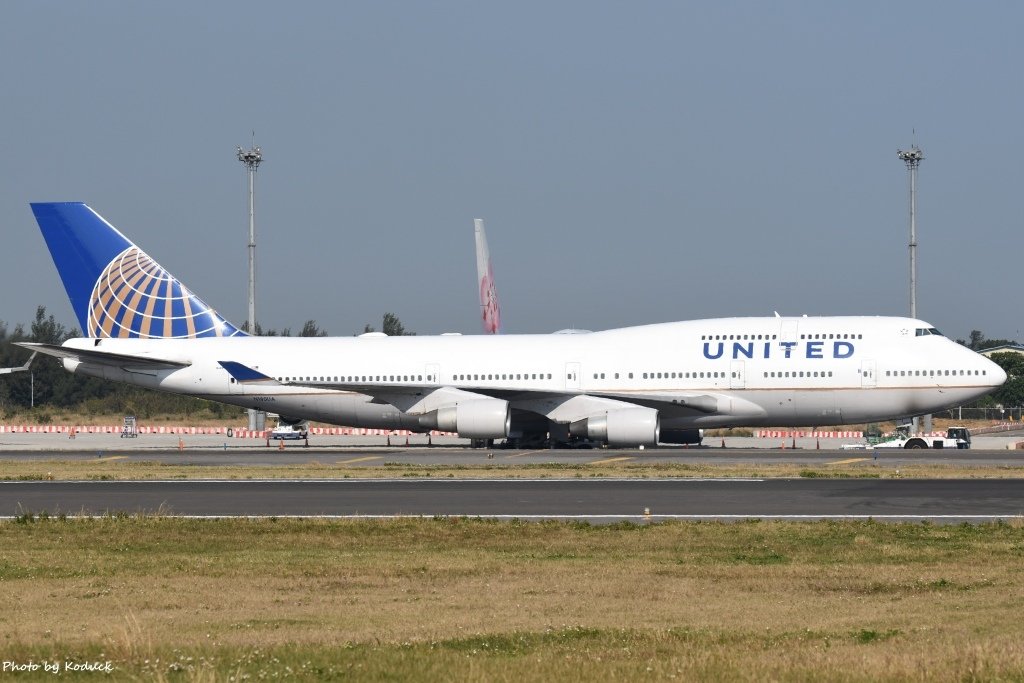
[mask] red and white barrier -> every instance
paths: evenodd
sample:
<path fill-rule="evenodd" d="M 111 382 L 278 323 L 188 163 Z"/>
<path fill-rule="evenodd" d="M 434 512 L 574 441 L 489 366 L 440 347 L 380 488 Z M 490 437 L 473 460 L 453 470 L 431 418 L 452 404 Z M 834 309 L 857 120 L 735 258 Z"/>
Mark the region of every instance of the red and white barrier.
<path fill-rule="evenodd" d="M 759 438 L 829 438 L 840 439 L 863 438 L 863 431 L 793 431 L 771 430 L 759 430 L 755 432 L 755 436 Z"/>
<path fill-rule="evenodd" d="M 271 430 L 251 430 L 244 428 L 180 426 L 152 426 L 138 425 L 137 430 L 138 434 L 171 435 L 222 435 L 231 438 L 241 438 L 264 439 L 269 436 Z M 93 434 L 119 434 L 124 430 L 122 425 L 0 425 L 0 434 L 70 434 L 73 430 L 76 435 Z M 322 436 L 384 436 L 407 437 L 427 434 L 402 430 L 337 427 L 313 427 L 309 430 L 311 435 Z M 428 433 L 432 436 L 458 436 L 452 432 L 442 432 L 434 430 Z"/>

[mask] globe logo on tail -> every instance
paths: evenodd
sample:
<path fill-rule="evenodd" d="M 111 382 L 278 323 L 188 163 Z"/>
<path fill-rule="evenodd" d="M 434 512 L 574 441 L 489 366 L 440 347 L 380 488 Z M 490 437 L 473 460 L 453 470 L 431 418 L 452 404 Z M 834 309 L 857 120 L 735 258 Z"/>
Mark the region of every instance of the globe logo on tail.
<path fill-rule="evenodd" d="M 113 259 L 100 275 L 92 291 L 88 311 L 88 334 L 93 337 L 136 338 L 175 338 L 218 337 L 242 334 L 238 329 L 218 314 L 151 258 L 135 246 L 131 246 Z"/>

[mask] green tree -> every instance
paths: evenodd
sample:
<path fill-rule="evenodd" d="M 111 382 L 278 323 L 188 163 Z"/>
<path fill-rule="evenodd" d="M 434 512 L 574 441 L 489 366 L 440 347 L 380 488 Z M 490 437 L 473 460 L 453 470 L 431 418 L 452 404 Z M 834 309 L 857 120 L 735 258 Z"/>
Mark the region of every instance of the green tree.
<path fill-rule="evenodd" d="M 398 316 L 392 313 L 385 313 L 383 317 L 383 322 L 382 331 L 389 336 L 415 336 L 415 332 L 406 331 Z"/>
<path fill-rule="evenodd" d="M 28 373 L 19 373 L 19 377 L 12 382 L 10 396 L 12 402 L 22 407 L 46 405 L 64 405 L 67 396 L 73 394 L 76 383 L 75 378 L 64 370 L 61 361 L 49 356 L 38 355 Z M 45 306 L 38 306 L 34 320 L 31 324 L 28 339 L 12 339 L 12 341 L 26 341 L 59 345 L 76 334 L 77 330 L 70 331 L 51 314 L 47 316 Z M 16 337 L 20 336 L 21 326 L 16 329 Z M 23 349 L 17 349 L 22 356 L 27 352 Z"/>
<path fill-rule="evenodd" d="M 995 402 L 1007 407 L 1015 407 L 1024 406 L 1024 354 L 1010 352 L 994 353 L 990 359 L 999 365 L 1007 374 L 1007 380 L 1005 384 L 994 392 L 991 397 Z"/>
<path fill-rule="evenodd" d="M 981 331 L 977 330 L 972 330 L 967 341 L 958 339 L 957 342 L 973 350 L 978 351 L 1008 345 L 1015 345 L 1017 342 L 1013 340 L 1003 339 L 987 339 Z"/>
<path fill-rule="evenodd" d="M 320 328 L 314 320 L 307 320 L 304 324 L 298 336 L 303 337 L 325 337 L 328 335 L 327 331 Z"/>
<path fill-rule="evenodd" d="M 46 310 L 45 306 L 38 306 L 37 309 L 35 319 L 31 325 L 31 337 L 33 342 L 56 344 L 60 344 L 72 336 L 64 326 L 64 325 L 56 321 L 53 315 L 46 316 Z"/>
<path fill-rule="evenodd" d="M 416 332 L 407 331 L 396 314 L 388 312 L 383 315 L 382 332 L 389 336 L 415 336 Z M 361 334 L 374 333 L 375 329 L 372 325 L 366 324 Z"/>

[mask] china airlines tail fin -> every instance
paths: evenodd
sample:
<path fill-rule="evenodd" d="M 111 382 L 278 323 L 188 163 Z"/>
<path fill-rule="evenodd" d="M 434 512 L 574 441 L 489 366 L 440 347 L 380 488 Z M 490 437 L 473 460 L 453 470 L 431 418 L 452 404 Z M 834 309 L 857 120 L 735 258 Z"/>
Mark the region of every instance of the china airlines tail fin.
<path fill-rule="evenodd" d="M 483 219 L 475 219 L 474 223 L 480 303 L 483 329 L 486 334 L 495 334 L 500 333 L 500 308 L 497 297 L 492 265 L 490 259 Z"/>
<path fill-rule="evenodd" d="M 32 203 L 32 208 L 85 336 L 100 337 L 184 338 L 244 335 L 239 329 L 223 318 L 88 206 L 83 203 Z"/>

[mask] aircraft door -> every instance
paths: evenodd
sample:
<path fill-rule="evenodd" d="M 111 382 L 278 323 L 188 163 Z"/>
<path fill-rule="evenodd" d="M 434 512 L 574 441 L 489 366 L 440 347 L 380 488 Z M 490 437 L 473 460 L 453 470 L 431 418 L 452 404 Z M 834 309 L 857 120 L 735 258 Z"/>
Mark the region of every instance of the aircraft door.
<path fill-rule="evenodd" d="M 742 389 L 745 387 L 744 368 L 745 364 L 744 361 L 731 361 L 730 384 L 730 389 Z"/>
<path fill-rule="evenodd" d="M 425 382 L 428 384 L 440 384 L 441 380 L 440 375 L 440 365 L 435 363 L 426 364 L 425 373 Z"/>
<path fill-rule="evenodd" d="M 862 388 L 872 388 L 876 386 L 875 363 L 873 360 L 863 360 L 861 366 Z"/>
<path fill-rule="evenodd" d="M 218 366 L 220 370 L 224 373 L 228 386 L 228 393 L 234 395 L 244 393 L 244 387 L 222 367 Z"/>
<path fill-rule="evenodd" d="M 568 362 L 565 367 L 565 388 L 568 390 L 580 390 L 580 363 L 576 362 Z"/>

